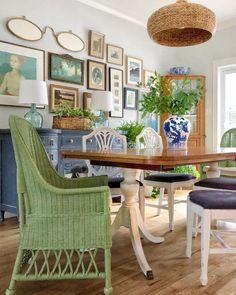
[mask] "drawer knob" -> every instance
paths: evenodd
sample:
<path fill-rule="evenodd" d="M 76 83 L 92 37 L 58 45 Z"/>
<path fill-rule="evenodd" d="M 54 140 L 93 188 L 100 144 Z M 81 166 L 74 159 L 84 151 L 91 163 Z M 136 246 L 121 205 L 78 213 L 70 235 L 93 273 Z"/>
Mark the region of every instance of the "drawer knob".
<path fill-rule="evenodd" d="M 69 139 L 68 141 L 69 143 L 73 143 L 75 141 L 73 139 Z"/>

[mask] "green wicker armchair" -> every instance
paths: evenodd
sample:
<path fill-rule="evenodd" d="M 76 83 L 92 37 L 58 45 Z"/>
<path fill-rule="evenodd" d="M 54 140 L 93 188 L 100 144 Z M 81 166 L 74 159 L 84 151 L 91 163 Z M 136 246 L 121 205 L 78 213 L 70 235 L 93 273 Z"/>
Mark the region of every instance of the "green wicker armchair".
<path fill-rule="evenodd" d="M 10 116 L 9 123 L 11 130 L 17 167 L 17 186 L 19 206 L 20 230 L 20 236 L 19 247 L 11 280 L 9 287 L 6 291 L 6 295 L 15 294 L 16 281 L 67 279 L 105 279 L 104 294 L 112 294 L 111 279 L 111 258 L 110 254 L 111 242 L 111 225 L 109 205 L 109 190 L 106 176 L 89 177 L 78 179 L 68 179 L 58 175 L 49 160 L 47 154 L 38 134 L 29 122 L 16 116 Z M 96 263 L 98 255 L 103 249 L 104 264 Z"/>

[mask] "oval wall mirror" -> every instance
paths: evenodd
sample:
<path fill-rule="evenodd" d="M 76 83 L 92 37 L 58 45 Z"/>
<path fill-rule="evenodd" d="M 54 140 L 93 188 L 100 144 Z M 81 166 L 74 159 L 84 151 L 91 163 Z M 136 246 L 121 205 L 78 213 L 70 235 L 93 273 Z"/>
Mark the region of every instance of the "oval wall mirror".
<path fill-rule="evenodd" d="M 35 24 L 28 20 L 24 17 L 20 18 L 11 18 L 7 23 L 7 27 L 11 33 L 20 38 L 25 40 L 32 41 L 36 41 L 41 39 L 43 35 L 43 33 L 41 29 Z"/>
<path fill-rule="evenodd" d="M 82 39 L 71 31 L 67 32 L 63 32 L 59 33 L 56 37 L 56 39 L 59 45 L 66 49 L 70 51 L 81 51 L 85 48 L 85 44 Z"/>

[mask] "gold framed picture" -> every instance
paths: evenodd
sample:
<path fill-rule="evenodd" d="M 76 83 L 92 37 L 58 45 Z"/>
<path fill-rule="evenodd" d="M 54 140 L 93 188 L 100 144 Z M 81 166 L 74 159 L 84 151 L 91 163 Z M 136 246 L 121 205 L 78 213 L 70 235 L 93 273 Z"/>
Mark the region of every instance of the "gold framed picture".
<path fill-rule="evenodd" d="M 137 84 L 142 82 L 143 63 L 142 59 L 136 58 L 137 57 L 126 56 L 126 84 L 129 85 L 133 86 L 137 86 Z"/>
<path fill-rule="evenodd" d="M 107 63 L 109 63 L 122 66 L 123 64 L 123 48 L 121 47 L 110 44 L 107 44 Z"/>
<path fill-rule="evenodd" d="M 62 102 L 66 102 L 70 107 L 75 108 L 79 107 L 79 90 L 78 88 L 63 86 L 62 85 L 50 84 L 49 97 L 49 111 L 51 112 L 55 112 L 57 108 Z"/>
<path fill-rule="evenodd" d="M 48 53 L 48 59 L 49 63 L 48 72 L 48 77 L 50 80 L 54 80 L 71 83 L 82 85 L 84 84 L 84 61 L 73 57 L 69 55 L 61 55 L 53 53 Z"/>
<path fill-rule="evenodd" d="M 89 51 L 88 53 L 89 55 L 94 57 L 103 59 L 104 58 L 105 42 L 105 35 L 101 33 L 90 30 L 89 33 Z"/>
<path fill-rule="evenodd" d="M 88 89 L 97 90 L 106 90 L 106 64 L 104 63 L 91 60 L 88 60 L 87 65 L 87 87 Z"/>

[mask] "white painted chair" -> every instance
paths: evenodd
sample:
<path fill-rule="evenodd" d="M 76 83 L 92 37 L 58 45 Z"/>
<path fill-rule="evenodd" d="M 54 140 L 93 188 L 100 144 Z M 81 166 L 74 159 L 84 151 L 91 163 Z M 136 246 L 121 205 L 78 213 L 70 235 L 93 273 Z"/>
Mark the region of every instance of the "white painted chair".
<path fill-rule="evenodd" d="M 149 171 L 150 175 L 146 176 L 141 179 L 144 185 L 155 187 L 160 187 L 160 195 L 158 199 L 158 204 L 153 206 L 158 207 L 157 215 L 159 215 L 161 209 L 167 209 L 169 212 L 169 228 L 171 231 L 174 230 L 174 204 L 180 201 L 174 201 L 174 193 L 177 188 L 184 187 L 189 187 L 193 185 L 197 178 L 189 174 L 181 173 L 169 173 L 153 171 Z M 142 131 L 136 138 L 136 148 L 159 149 L 163 149 L 163 145 L 161 136 L 151 127 L 145 127 Z M 167 204 L 163 204 L 164 190 L 167 189 Z M 140 203 L 141 208 L 145 206 L 145 198 Z M 145 210 L 141 209 L 141 212 Z"/>
<path fill-rule="evenodd" d="M 235 235 L 236 232 L 225 231 L 219 230 L 211 230 L 211 220 L 227 220 L 236 219 L 236 192 L 231 191 L 209 190 L 197 190 L 193 191 L 189 194 L 187 206 L 187 241 L 186 256 L 191 258 L 192 252 L 192 237 L 195 236 L 196 229 L 194 226 L 194 216 L 196 215 L 201 217 L 201 226 L 198 230 L 201 234 L 201 270 L 200 281 L 203 286 L 207 285 L 208 279 L 208 258 L 209 254 L 218 254 L 227 253 L 229 254 L 236 253 L 236 248 L 231 247 L 223 240 L 222 236 L 227 235 Z M 210 248 L 210 236 L 214 237 L 220 244 L 222 246 L 217 248 Z"/>
<path fill-rule="evenodd" d="M 126 136 L 122 135 L 113 129 L 108 127 L 101 127 L 94 129 L 90 134 L 82 136 L 82 147 L 83 151 L 90 150 L 88 149 L 94 150 L 94 147 L 101 151 L 118 150 L 127 150 L 127 141 Z M 108 175 L 108 185 L 111 191 L 112 197 L 119 195 L 123 196 L 122 195 L 120 187 L 120 183 L 124 180 L 122 173 L 123 169 L 118 167 L 104 166 L 95 166 L 91 164 L 89 160 L 85 160 L 86 164 L 88 168 L 88 176 Z M 140 184 L 139 194 L 143 195 L 143 186 Z M 139 197 L 139 199 L 143 199 L 143 197 Z M 137 178 L 138 180 L 139 176 L 138 174 Z"/>

